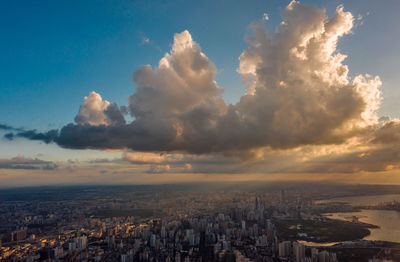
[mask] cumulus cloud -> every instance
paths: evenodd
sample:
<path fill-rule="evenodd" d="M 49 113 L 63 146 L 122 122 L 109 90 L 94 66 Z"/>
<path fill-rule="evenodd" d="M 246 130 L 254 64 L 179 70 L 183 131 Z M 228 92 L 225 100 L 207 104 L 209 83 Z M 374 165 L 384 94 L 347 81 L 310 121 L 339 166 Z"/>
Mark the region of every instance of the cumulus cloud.
<path fill-rule="evenodd" d="M 237 106 L 245 122 L 256 123 L 254 129 L 260 131 L 258 141 L 265 140 L 264 144 L 277 148 L 290 147 L 307 144 L 318 144 L 341 143 L 358 129 L 373 124 L 377 122 L 376 112 L 380 102 L 380 93 L 379 88 L 381 83 L 378 77 L 360 75 L 351 80 L 348 74 L 348 67 L 342 63 L 346 56 L 337 51 L 337 42 L 340 37 L 349 33 L 353 25 L 353 16 L 348 12 L 344 12 L 341 6 L 337 8 L 336 12 L 332 18 L 327 18 L 324 11 L 313 6 L 301 5 L 297 2 L 293 1 L 283 13 L 283 20 L 274 34 L 265 31 L 261 22 L 250 25 L 255 35 L 248 38 L 250 46 L 240 57 L 240 65 L 238 70 L 247 86 L 247 94 L 243 96 Z"/>
<path fill-rule="evenodd" d="M 170 165 L 166 164 L 167 165 L 152 165 L 148 171 L 148 173 L 154 173 L 156 174 L 161 173 L 159 174 L 164 173 L 168 173 L 171 169 Z"/>
<path fill-rule="evenodd" d="M 349 69 L 343 62 L 346 57 L 336 49 L 339 38 L 350 33 L 355 18 L 340 5 L 332 17 L 327 16 L 324 9 L 292 1 L 282 13 L 282 21 L 273 33 L 265 29 L 265 17 L 250 26 L 252 33 L 247 39 L 249 46 L 240 56 L 238 71 L 247 90 L 237 104 L 227 104 L 222 97 L 222 90 L 215 81 L 216 68 L 187 31 L 175 35 L 172 48 L 160 61 L 157 67 L 145 65 L 135 72 L 133 79 L 137 87 L 133 95 L 129 97 L 127 110 L 134 120 L 126 124 L 120 107 L 102 99 L 95 91 L 85 98 L 75 119 L 76 124 L 68 124 L 56 133 L 39 134 L 35 132 L 30 134 L 16 134 L 32 139 L 40 139 L 40 134 L 46 142 L 53 141 L 65 148 L 122 149 L 127 148 L 135 151 L 152 152 L 182 152 L 194 154 L 218 153 L 245 158 L 256 156 L 265 148 L 286 149 L 307 145 L 340 144 L 370 127 L 379 124 L 376 112 L 381 101 L 380 78 L 367 75 L 359 75 L 352 79 L 348 74 Z M 125 157 L 140 161 L 137 155 L 129 155 Z M 153 157 L 152 162 L 162 161 Z"/>
<path fill-rule="evenodd" d="M 193 170 L 193 166 L 189 163 L 186 163 L 185 166 L 185 170 L 188 171 L 192 171 Z"/>
<path fill-rule="evenodd" d="M 132 163 L 146 163 L 144 164 L 153 163 L 161 163 L 165 161 L 165 156 L 161 154 L 152 153 L 148 152 L 142 153 L 144 152 L 124 152 L 122 155 L 122 159 L 126 160 Z"/>
<path fill-rule="evenodd" d="M 26 169 L 33 170 L 31 169 L 51 170 L 55 169 L 58 167 L 55 163 L 48 161 L 44 161 L 37 158 L 29 158 L 23 156 L 23 155 L 19 155 L 15 157 L 10 159 L 0 159 L 0 169 Z"/>
<path fill-rule="evenodd" d="M 93 91 L 89 96 L 84 98 L 84 103 L 80 106 L 78 114 L 75 118 L 75 122 L 80 125 L 85 125 L 85 124 L 93 126 L 106 125 L 125 124 L 125 120 L 120 110 L 116 104 L 112 104 L 107 101 L 102 99 L 100 95 Z"/>

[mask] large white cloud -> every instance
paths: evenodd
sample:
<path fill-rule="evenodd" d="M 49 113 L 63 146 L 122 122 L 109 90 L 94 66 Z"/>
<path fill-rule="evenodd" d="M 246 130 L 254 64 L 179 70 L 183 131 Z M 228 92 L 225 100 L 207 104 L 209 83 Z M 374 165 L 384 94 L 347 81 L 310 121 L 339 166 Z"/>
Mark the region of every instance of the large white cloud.
<path fill-rule="evenodd" d="M 171 51 L 164 56 L 156 67 L 145 65 L 134 73 L 134 81 L 137 87 L 134 93 L 128 100 L 128 110 L 134 120 L 127 125 L 118 106 L 102 100 L 101 96 L 93 92 L 85 99 L 76 118 L 77 125 L 71 124 L 64 127 L 54 141 L 63 147 L 76 148 L 127 148 L 138 151 L 205 153 L 220 153 L 245 157 L 257 153 L 263 148 L 284 149 L 307 145 L 339 144 L 378 123 L 376 114 L 381 98 L 379 77 L 360 75 L 352 79 L 348 74 L 349 68 L 343 63 L 346 56 L 337 51 L 337 42 L 341 36 L 351 33 L 354 17 L 340 5 L 332 17 L 327 17 L 324 9 L 292 1 L 283 12 L 282 21 L 274 32 L 267 31 L 264 26 L 266 18 L 254 23 L 250 26 L 253 33 L 248 39 L 249 47 L 240 55 L 238 71 L 248 89 L 237 104 L 226 104 L 221 95 L 223 90 L 219 88 L 215 80 L 216 68 L 187 31 L 175 35 Z"/>
<path fill-rule="evenodd" d="M 238 70 L 247 86 L 247 92 L 236 106 L 243 123 L 241 126 L 251 125 L 255 136 L 265 144 L 275 147 L 289 147 L 305 144 L 314 144 L 337 143 L 341 142 L 359 128 L 377 123 L 376 111 L 380 102 L 380 93 L 379 88 L 381 84 L 379 77 L 373 77 L 360 75 L 351 80 L 348 74 L 348 67 L 342 63 L 346 56 L 337 51 L 337 42 L 340 37 L 349 33 L 353 25 L 353 16 L 348 12 L 344 12 L 342 6 L 338 7 L 333 17 L 329 18 L 325 15 L 325 11 L 314 6 L 302 5 L 294 1 L 283 11 L 283 20 L 274 33 L 265 31 L 262 21 L 252 24 L 254 35 L 248 39 L 250 46 L 240 57 L 240 65 Z"/>

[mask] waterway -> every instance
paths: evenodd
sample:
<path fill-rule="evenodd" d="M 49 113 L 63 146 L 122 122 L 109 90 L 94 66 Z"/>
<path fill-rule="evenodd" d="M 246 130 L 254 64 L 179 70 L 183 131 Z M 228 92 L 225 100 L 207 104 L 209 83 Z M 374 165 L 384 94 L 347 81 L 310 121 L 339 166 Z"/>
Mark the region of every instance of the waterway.
<path fill-rule="evenodd" d="M 367 240 L 375 240 L 395 242 L 400 243 L 400 212 L 389 210 L 362 210 L 359 212 L 345 212 L 324 214 L 325 216 L 333 219 L 337 219 L 351 221 L 354 215 L 362 222 L 375 225 L 379 227 L 370 229 L 371 234 L 362 239 Z M 353 206 L 366 205 L 376 205 L 385 202 L 390 202 L 394 200 L 400 201 L 400 194 L 392 194 L 390 195 L 366 196 L 345 197 L 319 201 L 320 203 L 335 202 L 345 202 Z M 310 246 L 313 245 L 319 245 L 321 244 L 309 242 L 310 243 L 303 243 Z M 324 243 L 324 245 L 332 245 L 337 243 Z"/>
<path fill-rule="evenodd" d="M 394 200 L 400 202 L 400 194 L 389 194 L 385 195 L 381 195 L 363 196 L 345 197 L 328 199 L 326 200 L 320 200 L 316 202 L 318 203 L 322 203 L 341 202 L 345 202 L 353 206 L 372 205 L 376 205 L 385 202 L 390 202 Z"/>

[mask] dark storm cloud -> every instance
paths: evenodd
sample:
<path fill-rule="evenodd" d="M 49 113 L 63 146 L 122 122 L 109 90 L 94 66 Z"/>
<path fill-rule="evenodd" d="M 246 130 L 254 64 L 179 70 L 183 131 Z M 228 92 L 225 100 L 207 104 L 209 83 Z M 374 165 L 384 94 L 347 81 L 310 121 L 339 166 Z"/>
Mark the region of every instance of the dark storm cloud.
<path fill-rule="evenodd" d="M 294 170 L 297 172 L 308 173 L 357 173 L 362 171 L 369 172 L 387 171 L 393 169 L 398 169 L 400 166 L 400 145 L 392 146 L 387 145 L 381 147 L 373 148 L 369 148 L 366 150 L 359 150 L 355 152 L 347 153 L 335 156 L 330 156 L 318 157 L 308 162 L 302 163 L 302 165 L 298 166 L 298 170 Z"/>
<path fill-rule="evenodd" d="M 14 130 L 14 128 L 10 126 L 4 124 L 0 124 L 0 130 Z"/>
<path fill-rule="evenodd" d="M 387 119 L 387 120 L 382 126 L 378 128 L 374 134 L 373 138 L 372 143 L 377 144 L 389 144 L 393 145 L 394 144 L 399 144 L 400 146 L 400 122 L 397 120 L 391 120 Z"/>
<path fill-rule="evenodd" d="M 8 140 L 13 140 L 14 138 L 14 134 L 12 133 L 8 133 L 4 135 L 4 138 Z"/>
<path fill-rule="evenodd" d="M 41 141 L 48 143 L 55 142 L 58 136 L 58 130 L 51 130 L 47 132 L 42 133 L 38 132 L 35 130 L 27 130 L 17 129 L 21 131 L 19 132 L 14 132 L 16 133 L 11 132 L 4 135 L 4 138 L 11 140 L 18 137 L 25 138 L 32 140 L 36 140 Z"/>
<path fill-rule="evenodd" d="M 23 131 L 23 128 L 19 128 L 13 127 L 9 125 L 4 124 L 0 124 L 0 130 L 9 131 Z"/>

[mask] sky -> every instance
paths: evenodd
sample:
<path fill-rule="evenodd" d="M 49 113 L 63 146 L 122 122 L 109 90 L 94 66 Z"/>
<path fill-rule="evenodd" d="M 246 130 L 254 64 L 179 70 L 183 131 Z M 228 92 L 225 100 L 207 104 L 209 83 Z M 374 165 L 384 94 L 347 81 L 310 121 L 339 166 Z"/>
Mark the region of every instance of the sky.
<path fill-rule="evenodd" d="M 398 118 L 400 51 L 400 21 L 396 18 L 400 8 L 398 1 L 265 1 L 26 1 L 3 2 L 0 12 L 0 47 L 2 51 L 0 67 L 0 187 L 55 184 L 163 183 L 167 182 L 227 180 L 332 180 L 360 183 L 399 183 L 400 129 Z"/>

